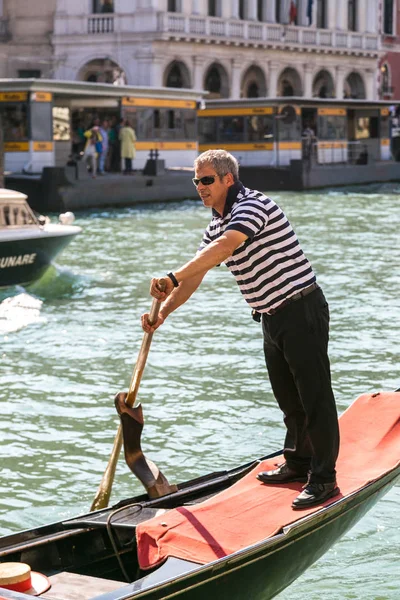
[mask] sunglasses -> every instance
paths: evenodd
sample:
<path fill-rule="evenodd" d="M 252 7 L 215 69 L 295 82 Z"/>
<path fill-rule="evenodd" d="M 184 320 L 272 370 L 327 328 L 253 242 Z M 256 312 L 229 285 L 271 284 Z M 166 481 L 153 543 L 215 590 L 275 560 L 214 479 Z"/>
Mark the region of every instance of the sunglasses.
<path fill-rule="evenodd" d="M 201 183 L 201 184 L 206 186 L 211 185 L 214 183 L 217 177 L 215 176 L 205 176 L 201 178 L 194 178 L 192 179 L 193 183 L 196 187 Z"/>

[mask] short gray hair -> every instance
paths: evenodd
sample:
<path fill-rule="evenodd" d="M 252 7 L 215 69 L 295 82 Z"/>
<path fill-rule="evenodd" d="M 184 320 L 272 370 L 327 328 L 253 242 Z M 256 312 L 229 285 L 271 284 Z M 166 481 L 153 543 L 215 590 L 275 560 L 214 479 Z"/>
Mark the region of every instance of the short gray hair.
<path fill-rule="evenodd" d="M 234 182 L 239 180 L 239 167 L 237 159 L 233 155 L 222 149 L 212 149 L 204 152 L 195 159 L 194 164 L 195 169 L 200 168 L 206 164 L 210 164 L 220 178 L 229 173 L 233 175 Z"/>

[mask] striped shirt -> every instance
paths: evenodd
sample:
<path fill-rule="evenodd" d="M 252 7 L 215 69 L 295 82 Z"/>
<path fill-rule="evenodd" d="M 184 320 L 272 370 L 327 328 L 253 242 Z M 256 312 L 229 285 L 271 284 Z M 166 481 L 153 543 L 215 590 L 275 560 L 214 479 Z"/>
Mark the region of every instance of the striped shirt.
<path fill-rule="evenodd" d="M 297 237 L 284 213 L 274 201 L 258 191 L 245 188 L 240 181 L 229 188 L 223 216 L 213 210 L 213 217 L 204 233 L 203 239 L 199 248 L 200 251 L 226 231 L 233 230 L 242 232 L 248 237 L 225 262 L 226 265 L 235 277 L 241 292 L 249 305 L 258 312 L 264 313 L 276 308 L 284 301 L 317 281 L 312 268 L 301 248 Z"/>

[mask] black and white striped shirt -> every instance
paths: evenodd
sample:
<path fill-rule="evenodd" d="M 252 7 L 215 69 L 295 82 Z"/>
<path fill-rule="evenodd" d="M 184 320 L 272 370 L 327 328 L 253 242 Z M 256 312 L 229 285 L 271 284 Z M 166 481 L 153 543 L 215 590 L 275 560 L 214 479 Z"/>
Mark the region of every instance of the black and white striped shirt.
<path fill-rule="evenodd" d="M 241 292 L 249 305 L 258 312 L 264 313 L 276 308 L 284 301 L 317 281 L 312 268 L 301 248 L 297 237 L 284 213 L 274 201 L 258 191 L 245 188 L 241 182 L 237 182 L 229 189 L 223 217 L 213 210 L 213 217 L 205 232 L 199 249 L 200 251 L 226 231 L 237 230 L 249 236 L 233 253 L 234 254 L 224 262 L 235 277 Z"/>

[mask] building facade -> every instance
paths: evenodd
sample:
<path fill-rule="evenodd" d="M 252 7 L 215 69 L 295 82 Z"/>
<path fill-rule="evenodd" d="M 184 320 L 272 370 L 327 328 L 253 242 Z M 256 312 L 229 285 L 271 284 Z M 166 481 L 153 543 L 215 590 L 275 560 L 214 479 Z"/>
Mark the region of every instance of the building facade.
<path fill-rule="evenodd" d="M 35 72 L 38 76 L 69 80 L 95 81 L 119 84 L 177 87 L 205 90 L 214 98 L 267 97 L 292 96 L 378 99 L 380 94 L 382 14 L 388 14 L 385 0 L 44 0 L 38 5 L 21 0 L 0 0 L 0 51 L 12 59 L 4 62 L 1 73 L 3 77 L 26 76 Z M 395 74 L 388 57 L 389 81 L 394 81 Z M 394 15 L 398 15 L 397 0 L 391 0 Z M 385 34 L 384 43 L 389 43 Z"/>
<path fill-rule="evenodd" d="M 381 57 L 379 64 L 378 79 L 378 89 L 380 98 L 386 100 L 400 101 L 400 3 L 395 0 L 384 0 L 381 6 L 380 18 L 382 35 L 382 50 L 384 53 Z"/>
<path fill-rule="evenodd" d="M 31 77 L 38 77 L 55 78 L 52 39 L 54 25 L 54 18 L 57 4 L 57 0 L 42 0 L 38 3 L 24 0 L 0 0 L 0 78 Z"/>

